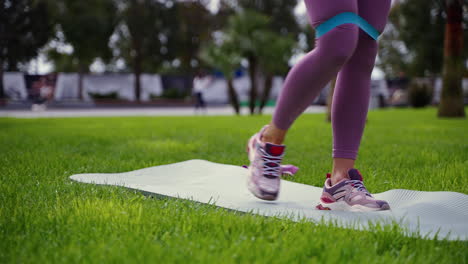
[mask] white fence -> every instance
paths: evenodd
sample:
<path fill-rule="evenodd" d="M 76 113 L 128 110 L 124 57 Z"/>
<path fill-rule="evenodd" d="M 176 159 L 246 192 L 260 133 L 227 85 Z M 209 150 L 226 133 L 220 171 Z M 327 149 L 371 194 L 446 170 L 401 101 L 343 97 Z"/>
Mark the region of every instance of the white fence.
<path fill-rule="evenodd" d="M 94 75 L 92 74 L 83 76 L 83 85 L 82 98 L 86 101 L 93 101 L 89 93 L 105 95 L 112 93 L 116 93 L 119 99 L 135 101 L 134 84 L 135 79 L 133 74 L 112 74 Z M 74 100 L 78 99 L 78 74 L 74 73 L 58 73 L 52 98 L 56 101 Z M 4 89 L 9 98 L 16 100 L 28 100 L 28 91 L 23 73 L 13 72 L 6 72 L 3 79 Z M 207 103 L 216 104 L 224 104 L 229 103 L 227 83 L 225 79 L 221 78 L 214 78 L 212 82 L 206 88 L 204 94 L 204 98 Z M 152 96 L 160 96 L 163 92 L 163 85 L 161 76 L 153 74 L 142 74 L 141 79 L 141 86 L 142 90 L 140 99 L 143 101 L 150 101 Z M 382 98 L 386 100 L 390 98 L 386 80 L 372 80 L 371 87 L 371 93 L 370 108 L 378 107 L 379 102 Z M 249 97 L 250 83 L 249 76 L 245 75 L 234 79 L 233 84 L 240 101 L 247 101 Z M 283 86 L 284 78 L 280 77 L 274 77 L 273 84 L 269 99 L 275 100 L 279 94 Z M 434 103 L 439 101 L 442 83 L 440 78 L 435 80 L 434 85 Z M 328 88 L 327 86 L 314 102 L 324 103 Z M 259 92 L 258 90 L 259 99 L 263 90 L 263 80 L 259 77 L 258 82 Z M 468 79 L 463 79 L 463 86 L 465 93 L 468 93 Z"/>
<path fill-rule="evenodd" d="M 83 86 L 82 97 L 86 102 L 91 100 L 89 93 L 105 95 L 106 94 L 117 93 L 118 98 L 131 101 L 135 101 L 134 85 L 135 79 L 133 74 L 108 74 L 104 75 L 85 75 L 83 79 Z M 78 74 L 74 73 L 69 74 L 58 74 L 56 85 L 54 96 L 54 100 L 58 101 L 74 99 L 78 98 Z M 158 75 L 143 74 L 141 77 L 141 91 L 142 89 L 140 100 L 149 102 L 151 95 L 157 96 L 161 95 L 163 90 L 160 76 Z"/>
<path fill-rule="evenodd" d="M 135 100 L 134 87 L 134 74 L 105 74 L 103 75 L 84 75 L 83 80 L 83 85 L 82 98 L 86 101 L 91 101 L 90 93 L 105 95 L 111 93 L 117 93 L 118 98 L 131 101 Z M 53 98 L 55 101 L 74 100 L 79 99 L 78 78 L 78 74 L 74 73 L 59 73 L 55 85 L 55 89 L 53 93 Z M 25 79 L 23 73 L 11 72 L 6 72 L 3 79 L 4 89 L 8 97 L 14 100 L 24 100 L 28 99 L 28 92 Z M 145 74 L 141 74 L 141 95 L 140 100 L 147 101 L 151 99 L 151 95 L 156 96 L 160 96 L 164 92 L 160 75 Z"/>
<path fill-rule="evenodd" d="M 27 99 L 28 94 L 27 91 L 26 84 L 23 73 L 13 72 L 5 72 L 3 77 L 4 93 L 10 98 L 14 100 L 23 100 Z"/>

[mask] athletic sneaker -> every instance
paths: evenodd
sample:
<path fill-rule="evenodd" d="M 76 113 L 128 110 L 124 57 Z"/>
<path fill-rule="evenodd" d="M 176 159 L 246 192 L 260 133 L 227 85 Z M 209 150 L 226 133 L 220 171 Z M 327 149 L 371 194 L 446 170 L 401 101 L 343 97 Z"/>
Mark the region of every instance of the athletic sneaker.
<path fill-rule="evenodd" d="M 322 195 L 319 204 L 316 208 L 320 210 L 331 210 L 354 211 L 361 212 L 372 211 L 389 210 L 390 208 L 389 204 L 385 201 L 381 200 L 376 200 L 367 190 L 364 185 L 362 176 L 357 169 L 350 169 L 348 172 L 350 179 L 344 179 L 331 187 L 331 183 L 330 174 L 327 174 L 327 178 L 325 182 Z"/>
<path fill-rule="evenodd" d="M 250 162 L 250 166 L 248 168 L 248 189 L 257 197 L 264 200 L 276 200 L 279 194 L 281 170 L 281 162 L 284 155 L 285 145 L 277 145 L 269 143 L 265 143 L 260 140 L 265 130 L 268 126 L 264 126 L 260 132 L 252 136 L 248 142 L 247 149 Z"/>

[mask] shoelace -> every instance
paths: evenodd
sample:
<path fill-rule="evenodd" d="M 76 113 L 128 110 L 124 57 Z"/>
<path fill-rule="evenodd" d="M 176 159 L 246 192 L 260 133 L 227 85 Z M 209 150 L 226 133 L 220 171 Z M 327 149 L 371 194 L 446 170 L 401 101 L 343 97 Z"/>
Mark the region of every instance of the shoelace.
<path fill-rule="evenodd" d="M 279 176 L 280 173 L 281 175 L 281 167 L 280 165 L 283 155 L 279 156 L 273 156 L 269 154 L 265 151 L 265 150 L 261 149 L 260 150 L 262 154 L 262 158 L 264 162 L 263 166 L 264 172 L 264 174 L 275 176 Z M 276 164 L 276 166 L 269 166 L 270 163 Z"/>
<path fill-rule="evenodd" d="M 279 166 L 281 167 L 280 171 L 281 171 L 282 176 L 294 176 L 297 172 L 299 169 L 299 168 L 293 165 L 289 164 Z M 249 166 L 247 165 L 242 165 L 242 167 L 248 169 Z"/>
<path fill-rule="evenodd" d="M 372 197 L 370 193 L 367 190 L 362 181 L 358 180 L 348 180 L 346 181 L 347 185 L 349 183 L 355 188 L 359 191 L 363 191 L 367 196 L 371 196 Z"/>

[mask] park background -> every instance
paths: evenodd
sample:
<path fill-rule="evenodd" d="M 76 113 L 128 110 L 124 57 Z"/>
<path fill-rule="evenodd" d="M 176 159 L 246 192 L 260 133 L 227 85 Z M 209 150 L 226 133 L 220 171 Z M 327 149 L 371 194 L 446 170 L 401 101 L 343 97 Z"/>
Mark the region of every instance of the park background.
<path fill-rule="evenodd" d="M 450 241 L 441 236 L 431 239 L 409 233 L 396 223 L 392 226 L 375 226 L 369 230 L 342 229 L 329 223 L 294 222 L 286 219 L 241 213 L 179 199 L 155 198 L 124 188 L 83 184 L 71 181 L 69 175 L 81 173 L 117 173 L 193 159 L 204 159 L 219 163 L 241 165 L 248 163 L 245 151 L 246 140 L 272 119 L 270 114 L 258 114 L 263 101 L 270 110 L 287 71 L 303 54 L 313 48 L 314 32 L 307 23 L 302 1 L 283 0 L 191 1 L 119 0 L 5 0 L 0 7 L 0 41 L 1 83 L 0 115 L 12 116 L 20 112 L 40 113 L 40 118 L 0 118 L 0 263 L 132 263 L 136 262 L 203 263 L 468 263 L 468 241 Z M 467 76 L 467 6 L 463 1 L 407 0 L 394 2 L 388 25 L 379 40 L 380 50 L 373 82 L 373 97 L 357 164 L 365 179 L 367 188 L 374 193 L 395 189 L 468 193 L 468 123 L 465 118 L 467 92 L 461 84 Z M 331 166 L 332 131 L 326 113 L 301 115 L 290 130 L 287 140 L 288 152 L 284 160 L 301 168 L 296 176 L 287 180 L 320 187 Z M 192 78 L 201 69 L 209 72 L 217 81 L 205 93 L 207 98 L 219 96 L 219 101 L 209 101 L 208 115 L 193 115 Z M 124 115 L 120 110 L 142 109 L 136 117 L 89 117 L 91 112 L 102 115 L 102 109 Z M 180 108 L 188 109 L 187 116 L 145 116 L 146 112 L 168 115 Z M 84 113 L 81 117 L 67 118 L 47 116 L 51 112 Z M 229 107 L 230 112 L 224 116 L 209 116 L 219 106 Z M 326 105 L 328 94 L 323 94 L 313 104 Z M 239 104 L 247 115 L 235 115 L 236 97 Z"/>
<path fill-rule="evenodd" d="M 303 1 L 244 1 L 225 0 L 211 1 L 95 0 L 71 1 L 20 0 L 16 1 L 4 1 L 2 8 L 2 25 L 0 62 L 2 66 L 0 72 L 0 101 L 6 110 L 26 108 L 37 104 L 55 108 L 71 108 L 105 106 L 192 106 L 193 77 L 202 69 L 215 78 L 203 95 L 210 106 L 232 104 L 234 111 L 239 113 L 239 106 L 247 106 L 250 113 L 261 113 L 264 106 L 273 106 L 289 69 L 306 53 L 314 48 L 315 31 L 309 25 Z M 439 105 L 441 94 L 447 94 L 443 107 L 448 115 L 462 115 L 463 105 L 468 103 L 468 85 L 466 37 L 468 18 L 465 5 L 459 1 L 449 1 L 450 8 L 442 1 L 393 1 L 389 22 L 379 41 L 380 48 L 373 76 L 370 107 Z M 333 83 L 332 81 L 311 104 L 325 105 Z M 444 83 L 446 92 L 442 93 Z"/>

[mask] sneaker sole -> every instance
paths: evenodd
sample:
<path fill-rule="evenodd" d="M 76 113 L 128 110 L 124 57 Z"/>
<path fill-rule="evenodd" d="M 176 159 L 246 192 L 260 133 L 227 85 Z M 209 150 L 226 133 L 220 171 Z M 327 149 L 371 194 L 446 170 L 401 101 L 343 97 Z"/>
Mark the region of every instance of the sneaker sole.
<path fill-rule="evenodd" d="M 316 209 L 321 210 L 345 211 L 358 212 L 362 212 L 381 211 L 390 210 L 390 206 L 384 206 L 381 208 L 373 208 L 364 206 L 359 204 L 351 206 L 344 201 L 339 201 L 341 202 L 328 203 L 324 203 L 320 202 L 316 207 Z"/>

